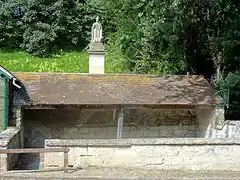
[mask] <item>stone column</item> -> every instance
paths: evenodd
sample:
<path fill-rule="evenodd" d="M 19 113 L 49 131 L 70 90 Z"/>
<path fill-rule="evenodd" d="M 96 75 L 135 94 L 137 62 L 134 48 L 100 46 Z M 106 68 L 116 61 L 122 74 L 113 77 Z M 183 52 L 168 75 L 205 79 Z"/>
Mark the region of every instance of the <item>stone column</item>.
<path fill-rule="evenodd" d="M 14 112 L 14 116 L 16 125 L 16 128 L 19 129 L 20 137 L 20 147 L 18 148 L 24 148 L 24 132 L 23 121 L 22 116 L 23 118 L 23 112 L 21 108 L 22 107 L 14 107 L 13 112 Z"/>
<path fill-rule="evenodd" d="M 8 171 L 8 161 L 7 154 L 0 154 L 0 172 L 3 173 Z M 3 149 L 7 149 L 5 148 L 0 148 Z"/>
<path fill-rule="evenodd" d="M 123 108 L 119 109 L 117 111 L 117 120 L 118 124 L 117 129 L 117 139 L 121 139 L 122 138 L 123 124 L 124 112 Z"/>
<path fill-rule="evenodd" d="M 104 74 L 105 70 L 105 56 L 104 45 L 100 42 L 97 43 L 93 42 L 91 43 L 90 44 L 90 48 L 88 52 L 89 54 L 89 73 L 92 74 Z"/>

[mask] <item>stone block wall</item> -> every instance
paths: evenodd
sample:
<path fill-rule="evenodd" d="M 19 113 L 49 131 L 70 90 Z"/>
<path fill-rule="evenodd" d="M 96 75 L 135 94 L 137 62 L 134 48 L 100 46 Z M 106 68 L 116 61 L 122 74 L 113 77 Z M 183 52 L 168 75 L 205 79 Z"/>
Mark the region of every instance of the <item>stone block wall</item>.
<path fill-rule="evenodd" d="M 44 139 L 50 138 L 69 139 L 115 139 L 117 132 L 117 121 L 114 117 L 114 109 L 102 109 L 96 110 L 90 109 L 64 108 L 66 109 L 42 110 L 24 110 L 24 120 L 25 143 L 26 147 L 44 147 Z M 188 109 L 150 109 L 148 110 L 124 110 L 123 138 L 150 138 L 169 137 L 167 138 L 176 137 L 197 137 L 198 133 L 198 125 L 196 121 L 196 115 L 194 111 L 190 113 Z"/>
<path fill-rule="evenodd" d="M 240 140 L 222 139 L 203 139 L 205 138 L 198 139 L 172 138 L 170 139 L 138 139 L 106 140 L 90 140 L 86 141 L 82 140 L 46 140 L 45 145 L 48 147 L 57 147 L 66 146 L 70 148 L 69 155 L 69 165 L 75 168 L 91 166 L 106 167 L 125 167 L 150 168 L 168 170 L 168 169 L 189 170 L 230 170 L 228 169 L 239 171 L 240 169 Z M 44 155 L 44 164 L 45 168 L 59 167 L 63 167 L 63 153 L 49 154 L 48 153 Z"/>
<path fill-rule="evenodd" d="M 184 137 L 197 137 L 198 133 L 198 125 L 196 121 L 196 113 L 187 109 L 153 109 L 149 110 L 143 109 L 133 109 L 124 111 L 123 132 L 123 138 L 157 138 L 164 137 L 170 138 L 179 137 L 177 138 Z"/>
<path fill-rule="evenodd" d="M 240 138 L 240 121 L 228 121 L 226 125 L 228 126 L 229 138 Z"/>
<path fill-rule="evenodd" d="M 21 133 L 19 130 L 9 141 L 8 145 L 8 149 L 17 149 L 22 148 L 21 145 L 22 147 L 21 140 Z M 20 154 L 8 154 L 7 156 L 8 164 L 7 169 L 10 170 L 16 165 L 19 159 Z"/>
<path fill-rule="evenodd" d="M 240 121 L 235 121 L 227 120 L 225 119 L 224 110 L 223 108 L 209 107 L 207 108 L 201 108 L 197 109 L 196 116 L 197 114 L 197 122 L 199 125 L 199 137 L 210 138 L 236 138 L 240 137 Z"/>
<path fill-rule="evenodd" d="M 224 121 L 224 111 L 211 107 L 193 110 L 183 109 L 175 109 L 129 110 L 124 110 L 123 139 L 116 140 L 117 123 L 114 117 L 114 110 L 110 109 L 90 110 L 92 109 L 78 109 L 74 108 L 70 109 L 46 110 L 25 110 L 24 115 L 25 141 L 26 147 L 69 147 L 69 165 L 74 167 L 97 166 L 112 166 L 110 167 L 122 166 L 163 169 L 220 170 L 240 170 L 240 162 L 239 158 L 240 142 L 238 139 L 218 139 L 229 137 L 238 137 L 239 129 L 239 123 L 223 125 Z M 40 163 L 49 168 L 63 166 L 63 153 L 45 153 Z"/>
<path fill-rule="evenodd" d="M 10 149 L 21 148 L 20 131 L 20 130 L 14 127 L 11 127 L 0 133 L 0 148 L 3 149 Z M 18 161 L 19 157 L 19 155 L 17 154 L 0 154 L 0 162 L 1 162 L 0 166 L 1 172 L 3 172 L 12 169 Z"/>
<path fill-rule="evenodd" d="M 211 108 L 198 108 L 196 112 L 196 116 L 198 124 L 199 124 L 198 129 L 199 137 L 205 137 L 210 136 L 207 134 L 211 131 L 208 130 L 212 129 L 212 127 L 210 123 L 211 121 L 211 119 L 213 108 L 209 107 Z"/>
<path fill-rule="evenodd" d="M 21 108 L 15 107 L 13 110 L 13 116 L 11 120 L 13 123 L 14 121 L 14 125 L 13 127 L 9 127 L 4 131 L 0 133 L 0 148 L 3 149 L 14 149 L 23 148 L 24 141 L 23 136 L 22 116 L 22 112 Z M 0 168 L 1 172 L 3 172 L 11 169 L 15 166 L 19 159 L 19 154 L 0 154 Z"/>

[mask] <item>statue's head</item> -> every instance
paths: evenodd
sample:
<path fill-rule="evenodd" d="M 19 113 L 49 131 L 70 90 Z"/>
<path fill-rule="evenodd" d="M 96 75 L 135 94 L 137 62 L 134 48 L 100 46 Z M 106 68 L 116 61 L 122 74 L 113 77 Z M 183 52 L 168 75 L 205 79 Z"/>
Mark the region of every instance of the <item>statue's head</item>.
<path fill-rule="evenodd" d="M 99 16 L 96 17 L 96 22 L 99 22 Z"/>

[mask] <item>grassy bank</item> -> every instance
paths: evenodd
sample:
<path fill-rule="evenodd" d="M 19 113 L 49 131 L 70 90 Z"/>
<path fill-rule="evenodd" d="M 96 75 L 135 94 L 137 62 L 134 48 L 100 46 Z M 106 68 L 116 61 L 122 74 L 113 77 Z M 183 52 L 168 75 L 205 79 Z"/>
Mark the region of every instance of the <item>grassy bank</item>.
<path fill-rule="evenodd" d="M 24 52 L 11 52 L 0 50 L 0 64 L 12 72 L 71 72 L 88 73 L 88 56 L 87 52 L 72 52 L 64 53 L 61 55 L 50 58 L 39 58 L 31 56 Z M 113 55 L 109 55 L 106 59 L 106 73 L 127 73 L 125 66 L 124 60 L 120 58 Z"/>

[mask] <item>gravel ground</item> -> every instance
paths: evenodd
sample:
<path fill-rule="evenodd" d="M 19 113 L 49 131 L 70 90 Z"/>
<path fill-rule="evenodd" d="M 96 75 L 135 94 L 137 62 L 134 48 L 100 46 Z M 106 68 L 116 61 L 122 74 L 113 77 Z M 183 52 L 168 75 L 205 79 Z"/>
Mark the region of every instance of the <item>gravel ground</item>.
<path fill-rule="evenodd" d="M 188 180 L 192 179 L 211 180 L 215 179 L 224 180 L 235 180 L 240 179 L 240 172 L 228 171 L 174 171 L 152 170 L 137 169 L 125 168 L 103 168 L 90 167 L 83 169 L 71 169 L 69 173 L 63 173 L 63 171 L 59 169 L 57 170 L 33 171 L 35 170 L 27 171 L 10 171 L 0 176 L 2 179 L 15 180 L 20 179 L 18 180 L 27 179 L 59 179 L 57 180 L 66 179 L 89 179 L 93 180 L 102 179 L 106 180 L 115 179 L 124 180 L 147 179 L 175 179 Z"/>

